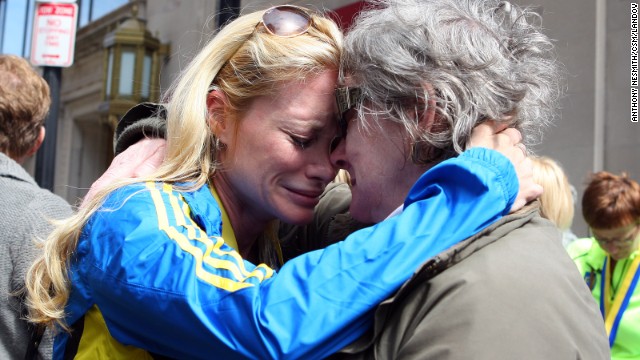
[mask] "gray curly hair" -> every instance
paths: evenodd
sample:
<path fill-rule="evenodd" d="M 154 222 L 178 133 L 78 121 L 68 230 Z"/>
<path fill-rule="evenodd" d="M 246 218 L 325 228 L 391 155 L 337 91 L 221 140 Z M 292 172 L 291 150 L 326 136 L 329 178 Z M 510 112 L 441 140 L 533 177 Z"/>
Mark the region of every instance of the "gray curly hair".
<path fill-rule="evenodd" d="M 541 32 L 541 16 L 531 9 L 496 0 L 369 0 L 370 8 L 361 13 L 346 36 L 342 72 L 361 88 L 362 103 L 358 108 L 360 126 L 366 128 L 387 119 L 399 123 L 405 127 L 414 144 L 413 162 L 426 164 L 442 160 L 462 151 L 474 127 L 482 121 L 491 120 L 508 123 L 521 130 L 526 146 L 540 142 L 544 127 L 552 122 L 557 114 L 558 101 L 562 92 L 560 64 L 555 57 L 551 40 Z M 436 122 L 427 129 L 419 126 L 419 121 L 426 111 L 429 99 L 436 102 Z"/>

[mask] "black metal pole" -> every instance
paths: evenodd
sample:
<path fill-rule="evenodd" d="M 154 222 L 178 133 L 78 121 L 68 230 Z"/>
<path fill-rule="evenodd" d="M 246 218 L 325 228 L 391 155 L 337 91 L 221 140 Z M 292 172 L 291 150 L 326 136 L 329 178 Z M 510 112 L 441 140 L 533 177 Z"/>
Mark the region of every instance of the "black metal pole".
<path fill-rule="evenodd" d="M 240 0 L 220 0 L 220 8 L 219 6 L 220 11 L 218 17 L 218 27 L 221 27 L 231 20 L 234 19 L 240 15 Z"/>
<path fill-rule="evenodd" d="M 53 191 L 55 168 L 56 142 L 57 136 L 57 123 L 60 106 L 61 67 L 43 67 L 43 77 L 49 85 L 51 96 L 51 105 L 49 113 L 45 121 L 45 126 L 46 132 L 45 139 L 41 147 L 36 154 L 36 160 L 35 179 L 40 187 Z"/>
<path fill-rule="evenodd" d="M 26 45 L 28 38 L 27 33 L 28 35 L 29 24 L 29 20 L 31 13 L 30 9 L 31 1 L 27 1 L 25 13 L 24 25 L 23 38 L 22 51 L 21 53 L 23 57 L 27 57 L 26 54 Z"/>
<path fill-rule="evenodd" d="M 78 15 L 76 19 L 76 29 L 79 29 L 80 27 L 82 15 L 82 4 L 83 0 L 77 0 L 76 2 L 78 6 Z"/>
<path fill-rule="evenodd" d="M 4 53 L 3 43 L 5 31 L 6 17 L 6 0 L 0 0 L 0 53 Z"/>

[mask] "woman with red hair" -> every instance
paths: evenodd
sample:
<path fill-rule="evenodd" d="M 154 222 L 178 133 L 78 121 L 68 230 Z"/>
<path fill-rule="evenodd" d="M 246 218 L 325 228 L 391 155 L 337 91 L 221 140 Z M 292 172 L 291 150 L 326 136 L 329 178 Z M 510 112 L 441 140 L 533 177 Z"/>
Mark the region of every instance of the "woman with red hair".
<path fill-rule="evenodd" d="M 640 359 L 640 288 L 637 284 L 640 276 L 640 185 L 625 174 L 617 175 L 603 171 L 596 173 L 592 176 L 584 193 L 582 201 L 583 216 L 590 228 L 592 238 L 578 240 L 570 245 L 568 250 L 584 277 L 600 307 L 611 346 L 612 359 Z"/>

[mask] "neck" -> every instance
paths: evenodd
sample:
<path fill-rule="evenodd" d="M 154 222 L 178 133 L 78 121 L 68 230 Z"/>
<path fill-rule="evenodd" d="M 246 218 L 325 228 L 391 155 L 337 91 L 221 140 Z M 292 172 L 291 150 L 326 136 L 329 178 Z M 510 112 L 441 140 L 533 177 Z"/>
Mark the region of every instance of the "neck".
<path fill-rule="evenodd" d="M 256 243 L 258 239 L 265 230 L 270 219 L 265 219 L 258 216 L 250 203 L 241 197 L 230 185 L 226 178 L 222 174 L 218 173 L 212 180 L 214 186 L 231 223 L 232 224 L 223 224 L 223 226 L 231 226 L 235 235 L 239 253 L 244 259 L 255 262 L 258 254 Z"/>
<path fill-rule="evenodd" d="M 384 196 L 379 204 L 373 209 L 369 218 L 361 218 L 354 214 L 354 218 L 359 221 L 366 223 L 378 223 L 384 220 L 400 206 L 403 204 L 411 189 L 426 170 L 425 167 L 411 163 L 411 159 L 407 159 L 407 161 L 394 169 L 392 179 L 388 183 L 394 185 L 385 189 Z"/>
<path fill-rule="evenodd" d="M 2 151 L 1 151 L 3 154 L 20 165 L 24 165 L 24 164 L 29 158 L 30 157 L 26 155 L 22 156 L 12 156 L 6 152 Z"/>

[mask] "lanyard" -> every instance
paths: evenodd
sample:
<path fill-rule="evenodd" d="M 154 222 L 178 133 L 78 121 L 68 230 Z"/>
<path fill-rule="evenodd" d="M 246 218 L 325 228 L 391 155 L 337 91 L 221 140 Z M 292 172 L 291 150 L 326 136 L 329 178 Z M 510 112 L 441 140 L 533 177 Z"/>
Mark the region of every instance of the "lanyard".
<path fill-rule="evenodd" d="M 605 321 L 605 326 L 609 339 L 610 347 L 613 346 L 617 333 L 618 327 L 636 286 L 640 275 L 638 268 L 640 264 L 640 253 L 633 260 L 631 265 L 627 271 L 613 300 L 613 304 L 611 301 L 611 281 L 613 273 L 613 269 L 609 266 L 610 262 L 610 255 L 606 255 L 603 266 L 603 277 L 601 283 L 600 310 Z"/>

